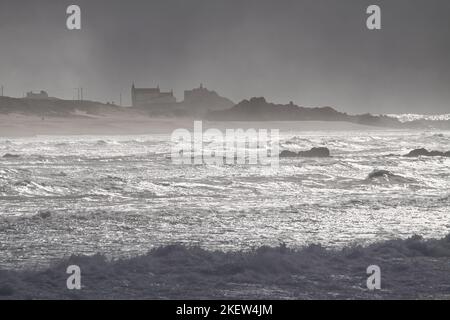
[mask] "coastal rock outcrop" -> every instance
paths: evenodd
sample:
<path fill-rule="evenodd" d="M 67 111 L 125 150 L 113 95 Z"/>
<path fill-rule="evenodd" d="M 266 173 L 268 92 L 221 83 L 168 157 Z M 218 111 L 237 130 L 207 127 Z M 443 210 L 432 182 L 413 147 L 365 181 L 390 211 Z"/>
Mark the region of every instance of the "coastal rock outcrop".
<path fill-rule="evenodd" d="M 424 148 L 418 149 L 413 150 L 404 156 L 407 157 L 414 157 L 425 156 L 434 157 L 438 156 L 443 157 L 450 157 L 450 151 L 446 152 L 436 151 L 428 151 L 427 149 Z"/>
<path fill-rule="evenodd" d="M 21 155 L 12 154 L 8 153 L 4 155 L 3 154 L 3 158 L 10 159 L 19 158 L 20 156 Z"/>
<path fill-rule="evenodd" d="M 283 150 L 280 154 L 279 156 L 282 157 L 298 157 L 298 153 L 291 151 L 287 150 Z"/>
<path fill-rule="evenodd" d="M 280 154 L 280 157 L 317 157 L 321 158 L 330 157 L 330 151 L 328 148 L 324 147 L 320 147 L 316 148 L 313 148 L 307 151 L 301 151 L 297 153 L 292 151 L 287 150 L 283 150 Z"/>
<path fill-rule="evenodd" d="M 330 157 L 330 151 L 328 148 L 322 147 L 318 147 L 320 148 L 312 148 L 311 150 L 307 151 L 301 151 L 298 153 L 300 157 Z"/>

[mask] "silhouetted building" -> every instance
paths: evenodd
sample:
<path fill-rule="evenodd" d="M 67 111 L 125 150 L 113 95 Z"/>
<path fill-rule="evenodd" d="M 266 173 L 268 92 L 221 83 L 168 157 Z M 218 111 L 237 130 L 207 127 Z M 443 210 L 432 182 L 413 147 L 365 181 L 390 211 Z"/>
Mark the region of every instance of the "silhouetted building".
<path fill-rule="evenodd" d="M 167 92 L 162 92 L 159 87 L 155 88 L 136 88 L 133 82 L 131 93 L 132 99 L 132 103 L 133 107 L 140 108 L 150 108 L 153 106 L 157 105 L 172 104 L 176 103 L 176 99 L 174 96 L 173 91 Z"/>
<path fill-rule="evenodd" d="M 28 99 L 41 99 L 45 100 L 49 99 L 48 93 L 44 91 L 40 91 L 40 93 L 34 93 L 31 91 L 29 92 L 27 92 L 26 97 Z"/>
<path fill-rule="evenodd" d="M 190 109 L 194 109 L 206 111 L 209 110 L 220 110 L 230 108 L 235 105 L 231 100 L 222 97 L 218 95 L 215 91 L 211 91 L 206 88 L 201 84 L 199 88 L 197 88 L 190 90 L 186 90 L 184 93 L 184 99 L 183 104 Z"/>
<path fill-rule="evenodd" d="M 203 99 L 211 94 L 211 92 L 207 90 L 207 89 L 203 87 L 203 84 L 201 84 L 199 88 L 197 88 L 190 90 L 185 90 L 184 93 L 184 102 L 188 103 L 192 102 L 196 102 L 200 99 Z"/>

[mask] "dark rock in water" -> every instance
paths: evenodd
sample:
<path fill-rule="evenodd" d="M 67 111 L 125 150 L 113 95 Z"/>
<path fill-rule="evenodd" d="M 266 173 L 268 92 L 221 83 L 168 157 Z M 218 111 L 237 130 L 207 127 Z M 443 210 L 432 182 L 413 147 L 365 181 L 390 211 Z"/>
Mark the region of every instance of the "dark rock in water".
<path fill-rule="evenodd" d="M 287 150 L 283 150 L 280 154 L 279 156 L 282 157 L 298 157 L 298 154 L 295 152 L 294 152 Z"/>
<path fill-rule="evenodd" d="M 420 149 L 416 149 L 404 156 L 407 157 L 412 157 L 427 156 L 434 157 L 438 156 L 445 157 L 450 157 L 450 151 L 446 152 L 436 151 L 429 151 L 426 149 L 422 148 Z"/>
<path fill-rule="evenodd" d="M 43 219 L 47 219 L 51 217 L 52 213 L 50 211 L 46 210 L 42 211 L 40 211 L 38 212 L 38 216 Z"/>
<path fill-rule="evenodd" d="M 8 153 L 4 155 L 3 158 L 11 158 L 9 159 L 14 158 L 19 158 L 20 156 L 21 155 L 17 155 Z"/>
<path fill-rule="evenodd" d="M 312 148 L 311 150 L 307 151 L 302 151 L 298 152 L 298 153 L 287 150 L 285 150 L 280 153 L 280 157 L 330 157 L 330 151 L 329 149 L 324 147 L 319 147 L 321 148 Z"/>
<path fill-rule="evenodd" d="M 436 151 L 431 151 L 429 154 L 429 156 L 445 156 L 445 153 L 444 152 Z"/>
<path fill-rule="evenodd" d="M 387 170 L 374 170 L 373 172 L 369 174 L 368 179 L 372 179 L 382 177 L 390 177 L 395 176 L 394 174 Z"/>
<path fill-rule="evenodd" d="M 421 149 L 416 149 L 410 152 L 406 155 L 404 156 L 411 157 L 416 157 L 426 155 L 428 155 L 429 151 L 423 148 Z"/>
<path fill-rule="evenodd" d="M 324 147 L 319 147 L 321 148 L 312 148 L 311 150 L 307 151 L 301 151 L 297 154 L 301 157 L 330 157 L 330 151 L 329 149 Z"/>

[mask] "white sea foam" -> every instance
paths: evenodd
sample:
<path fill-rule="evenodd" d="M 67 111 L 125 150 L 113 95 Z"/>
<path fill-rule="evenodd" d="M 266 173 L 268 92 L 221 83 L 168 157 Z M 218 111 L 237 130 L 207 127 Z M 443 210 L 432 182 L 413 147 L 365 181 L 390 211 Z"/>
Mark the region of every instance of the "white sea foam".
<path fill-rule="evenodd" d="M 425 147 L 431 150 L 449 151 L 449 132 L 386 131 L 361 131 L 305 132 L 291 130 L 282 134 L 282 149 L 303 150 L 326 145 L 331 151 L 331 158 L 282 158 L 278 170 L 262 166 L 231 165 L 227 166 L 174 166 L 167 156 L 171 147 L 169 135 L 46 137 L 11 139 L 0 141 L 0 221 L 1 266 L 10 268 L 45 263 L 72 253 L 93 254 L 99 252 L 115 257 L 141 254 L 150 248 L 175 242 L 225 251 L 247 249 L 264 245 L 276 245 L 281 241 L 295 247 L 317 242 L 327 247 L 341 247 L 354 242 L 367 243 L 395 237 L 407 237 L 415 233 L 438 238 L 450 231 L 448 220 L 450 178 L 448 158 L 409 158 L 401 156 L 416 148 Z M 366 179 L 373 170 L 388 170 L 393 176 Z M 42 211 L 50 211 L 51 215 L 44 220 L 38 215 Z M 1 158 L 6 153 L 19 154 L 20 158 Z"/>
<path fill-rule="evenodd" d="M 387 114 L 388 117 L 396 118 L 397 119 L 401 122 L 409 122 L 419 120 L 441 121 L 449 121 L 450 119 L 450 114 L 432 115 L 411 114 Z"/>

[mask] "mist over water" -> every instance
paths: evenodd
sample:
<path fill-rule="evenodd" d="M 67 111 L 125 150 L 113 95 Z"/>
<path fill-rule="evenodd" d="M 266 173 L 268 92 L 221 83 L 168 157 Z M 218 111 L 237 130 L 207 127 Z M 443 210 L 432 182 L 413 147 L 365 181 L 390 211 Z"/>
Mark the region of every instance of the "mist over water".
<path fill-rule="evenodd" d="M 246 0 L 241 1 L 173 0 L 135 0 L 125 3 L 121 0 L 78 0 L 82 15 L 82 30 L 69 32 L 66 27 L 66 9 L 72 2 L 48 0 L 33 1 L 0 0 L 0 39 L 1 43 L 0 84 L 5 86 L 5 95 L 19 97 L 29 90 L 45 90 L 52 96 L 67 99 L 74 99 L 74 88 L 84 87 L 86 99 L 104 102 L 113 101 L 118 102 L 122 92 L 124 105 L 131 105 L 130 88 L 134 80 L 138 87 L 155 87 L 159 84 L 164 91 L 173 89 L 178 99 L 182 99 L 184 90 L 195 88 L 201 83 L 236 102 L 255 96 L 263 96 L 276 103 L 288 103 L 292 101 L 301 106 L 331 106 L 348 113 L 448 113 L 450 73 L 450 40 L 448 36 L 450 4 L 447 0 L 378 0 L 376 4 L 382 8 L 382 30 L 372 31 L 366 29 L 366 8 L 373 3 L 357 0 L 336 1 L 322 0 Z"/>
<path fill-rule="evenodd" d="M 320 146 L 329 147 L 333 156 L 329 158 L 280 158 L 280 167 L 239 165 L 215 166 L 175 166 L 170 159 L 170 136 L 163 134 L 127 136 L 45 136 L 30 138 L 0 139 L 0 156 L 7 153 L 20 156 L 16 158 L 0 158 L 0 248 L 2 255 L 0 266 L 8 268 L 43 266 L 54 260 L 73 254 L 88 254 L 103 253 L 110 257 L 136 256 L 161 245 L 177 243 L 200 246 L 206 249 L 226 251 L 246 250 L 263 245 L 275 246 L 283 242 L 294 248 L 314 243 L 333 248 L 355 244 L 364 244 L 417 234 L 438 239 L 450 232 L 448 213 L 450 205 L 449 158 L 439 157 L 406 158 L 402 156 L 413 149 L 425 146 L 434 150 L 447 150 L 450 143 L 450 132 L 384 131 L 286 131 L 281 132 L 281 150 L 301 151 Z M 388 170 L 395 175 L 368 179 L 369 174 L 377 169 Z"/>

